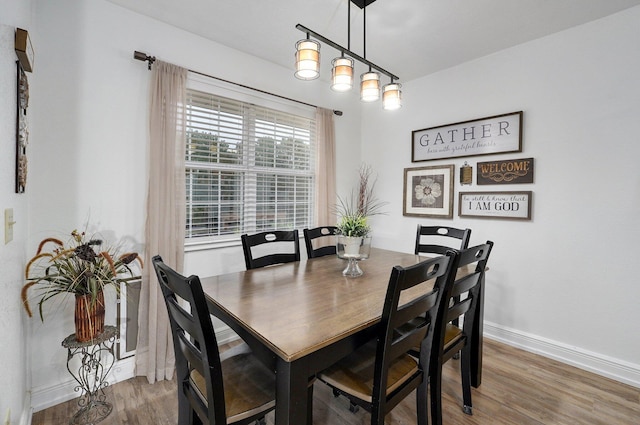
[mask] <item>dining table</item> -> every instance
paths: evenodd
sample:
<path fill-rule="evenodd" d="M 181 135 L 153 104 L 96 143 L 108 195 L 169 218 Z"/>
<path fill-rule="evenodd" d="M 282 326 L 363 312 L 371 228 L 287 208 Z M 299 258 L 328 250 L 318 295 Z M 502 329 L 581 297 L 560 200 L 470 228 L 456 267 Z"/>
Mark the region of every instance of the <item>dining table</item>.
<path fill-rule="evenodd" d="M 392 268 L 397 265 L 407 267 L 428 259 L 423 256 L 371 247 L 370 258 L 359 263 L 365 274 L 356 278 L 342 276 L 347 261 L 332 255 L 255 269 L 200 278 L 211 312 L 240 336 L 260 359 L 276 373 L 276 396 L 275 425 L 299 425 L 307 423 L 311 400 L 309 388 L 316 374 L 352 352 L 372 338 L 375 326 L 380 320 Z M 472 385 L 477 388 L 481 381 L 482 349 L 482 320 L 476 320 L 478 328 L 472 341 Z M 458 277 L 473 272 L 471 268 L 458 270 Z M 481 315 L 483 300 L 481 295 L 476 313 Z"/>

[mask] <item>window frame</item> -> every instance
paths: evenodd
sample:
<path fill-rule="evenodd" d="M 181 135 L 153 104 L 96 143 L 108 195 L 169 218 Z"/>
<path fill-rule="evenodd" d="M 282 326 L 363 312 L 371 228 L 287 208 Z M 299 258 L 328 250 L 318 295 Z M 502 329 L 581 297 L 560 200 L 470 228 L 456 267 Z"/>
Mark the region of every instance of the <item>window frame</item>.
<path fill-rule="evenodd" d="M 240 86 L 220 80 L 194 73 L 189 73 L 187 80 L 187 89 L 197 90 L 216 96 L 221 96 L 241 102 L 275 110 L 279 112 L 301 116 L 315 121 L 316 108 L 282 98 L 260 91 Z M 231 246 L 236 246 L 240 244 L 240 234 L 196 237 L 188 237 L 186 231 L 184 240 L 185 246 L 185 252 L 190 251 Z M 315 157 L 317 154 L 316 141 L 313 133 L 311 139 L 311 150 L 309 159 L 311 167 L 307 175 L 311 178 L 309 198 L 309 211 L 308 215 L 309 225 L 315 221 L 315 201 L 317 166 Z M 189 161 L 185 158 L 185 178 L 188 167 L 199 164 Z M 228 167 L 224 164 L 219 164 L 216 169 L 221 170 Z M 282 169 L 283 174 L 288 174 L 286 169 Z M 257 167 L 256 172 L 265 169 Z M 247 165 L 243 164 L 240 168 Z"/>

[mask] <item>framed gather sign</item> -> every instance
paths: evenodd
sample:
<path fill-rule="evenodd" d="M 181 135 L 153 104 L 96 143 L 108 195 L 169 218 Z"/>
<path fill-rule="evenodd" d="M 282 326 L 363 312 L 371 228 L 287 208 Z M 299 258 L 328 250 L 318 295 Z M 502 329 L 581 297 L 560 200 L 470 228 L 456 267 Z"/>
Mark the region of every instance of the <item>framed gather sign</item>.
<path fill-rule="evenodd" d="M 417 130 L 412 132 L 412 162 L 417 162 L 449 158 L 485 155 L 501 153 L 522 152 L 522 111 L 510 113 Z"/>
<path fill-rule="evenodd" d="M 454 165 L 437 166 L 413 168 L 406 168 L 404 171 L 404 190 L 403 215 L 408 216 L 445 218 L 453 218 L 453 181 Z"/>
<path fill-rule="evenodd" d="M 502 191 L 498 192 L 459 192 L 459 216 L 464 217 L 482 217 L 527 220 L 531 220 L 532 191 Z"/>

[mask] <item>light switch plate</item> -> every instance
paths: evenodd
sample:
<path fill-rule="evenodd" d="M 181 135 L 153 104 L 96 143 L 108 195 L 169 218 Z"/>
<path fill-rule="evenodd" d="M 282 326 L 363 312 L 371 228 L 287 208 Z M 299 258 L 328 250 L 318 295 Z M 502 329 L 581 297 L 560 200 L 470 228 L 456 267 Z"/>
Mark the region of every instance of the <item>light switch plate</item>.
<path fill-rule="evenodd" d="M 7 208 L 4 212 L 4 224 L 5 244 L 7 244 L 13 240 L 13 227 L 15 223 L 13 216 L 13 208 Z"/>

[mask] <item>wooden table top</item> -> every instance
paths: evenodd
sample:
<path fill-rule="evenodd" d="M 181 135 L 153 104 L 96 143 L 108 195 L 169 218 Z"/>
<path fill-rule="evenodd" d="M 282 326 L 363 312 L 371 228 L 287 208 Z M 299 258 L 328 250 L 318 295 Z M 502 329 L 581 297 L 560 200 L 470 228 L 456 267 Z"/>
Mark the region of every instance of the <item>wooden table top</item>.
<path fill-rule="evenodd" d="M 334 342 L 368 327 L 380 320 L 389 279 L 393 265 L 410 266 L 426 259 L 417 255 L 372 248 L 370 258 L 359 263 L 365 274 L 357 278 L 342 277 L 342 271 L 348 263 L 332 255 L 308 260 L 211 277 L 201 279 L 204 291 L 209 300 L 233 317 L 281 358 L 290 362 L 329 345 Z"/>

